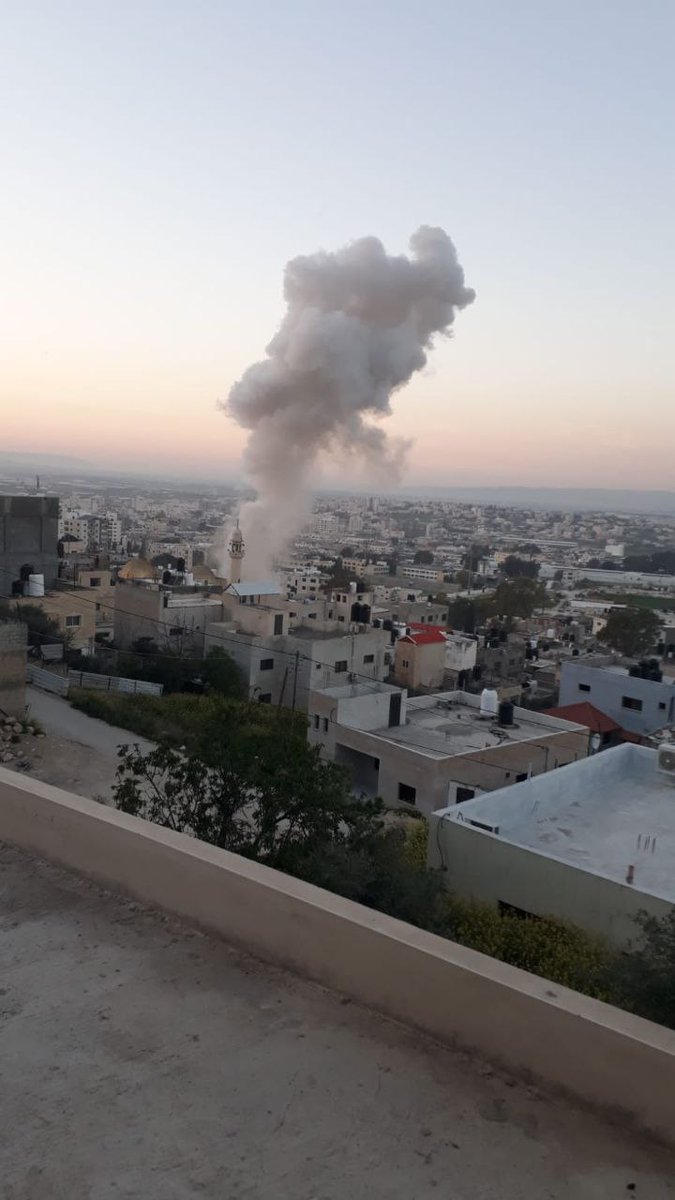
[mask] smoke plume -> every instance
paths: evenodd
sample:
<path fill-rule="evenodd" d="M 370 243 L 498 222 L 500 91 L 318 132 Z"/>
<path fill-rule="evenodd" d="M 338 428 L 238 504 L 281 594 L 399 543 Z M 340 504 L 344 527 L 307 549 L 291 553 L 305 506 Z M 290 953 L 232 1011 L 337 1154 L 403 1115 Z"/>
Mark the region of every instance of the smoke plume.
<path fill-rule="evenodd" d="M 435 334 L 448 335 L 456 313 L 474 301 L 475 292 L 466 287 L 453 242 L 442 229 L 422 225 L 410 240 L 410 256 L 390 256 L 376 237 L 365 237 L 333 253 L 322 252 L 293 259 L 285 269 L 284 288 L 287 310 L 280 327 L 267 348 L 267 358 L 250 366 L 231 390 L 224 406 L 228 414 L 250 432 L 244 459 L 245 473 L 257 492 L 257 499 L 243 506 L 240 522 L 247 545 L 246 574 L 269 570 L 273 554 L 282 550 L 306 518 L 307 484 L 319 452 L 326 450 L 346 450 L 366 457 L 373 466 L 393 471 L 399 466 L 403 448 L 368 420 L 389 415 L 391 395 L 423 367 Z"/>

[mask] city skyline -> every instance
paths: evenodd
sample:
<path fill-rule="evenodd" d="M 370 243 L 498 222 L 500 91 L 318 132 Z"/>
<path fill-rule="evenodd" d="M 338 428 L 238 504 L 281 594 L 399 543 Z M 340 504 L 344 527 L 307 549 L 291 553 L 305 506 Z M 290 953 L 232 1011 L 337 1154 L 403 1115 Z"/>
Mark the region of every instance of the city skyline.
<path fill-rule="evenodd" d="M 670 223 L 675 183 L 662 143 L 673 111 L 667 47 L 675 16 L 666 4 L 651 3 L 639 14 L 626 4 L 567 8 L 431 6 L 413 20 L 400 5 L 290 6 L 282 12 L 264 4 L 261 23 L 237 6 L 167 4 L 114 12 L 79 2 L 64 10 L 39 2 L 16 7 L 7 21 L 3 116 L 7 182 L 0 204 L 7 236 L 5 346 L 1 406 L 4 450 L 66 454 L 108 467 L 237 475 L 245 437 L 216 407 L 238 377 L 262 355 L 283 314 L 282 272 L 288 258 L 374 234 L 390 253 L 404 253 L 412 230 L 423 221 L 447 227 L 478 298 L 459 323 L 452 344 L 437 343 L 425 372 L 395 397 L 386 432 L 413 441 L 402 484 L 501 484 L 673 488 L 675 370 L 669 350 L 675 246 Z M 366 483 L 365 470 L 329 458 L 315 484 Z"/>

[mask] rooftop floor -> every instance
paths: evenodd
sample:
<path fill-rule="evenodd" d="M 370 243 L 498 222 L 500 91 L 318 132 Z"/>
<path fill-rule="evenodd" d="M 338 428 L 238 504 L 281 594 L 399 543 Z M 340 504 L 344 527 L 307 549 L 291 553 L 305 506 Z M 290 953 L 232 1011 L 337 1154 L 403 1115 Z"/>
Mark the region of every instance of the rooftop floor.
<path fill-rule="evenodd" d="M 496 717 L 481 717 L 477 698 L 472 705 L 473 696 L 452 700 L 453 693 L 448 693 L 448 699 L 437 700 L 431 704 L 424 698 L 408 700 L 404 725 L 373 730 L 374 734 L 413 748 L 434 758 L 442 758 L 474 752 L 519 742 L 544 738 L 557 733 L 577 730 L 581 727 L 571 722 L 553 720 L 535 712 L 520 708 L 515 709 L 514 722 L 511 726 L 500 726 Z"/>
<path fill-rule="evenodd" d="M 241 955 L 222 943 L 6 846 L 0 848 L 2 879 L 0 1033 L 3 1054 L 1 1194 L 14 1200 L 173 1200 L 199 1196 L 222 1200 L 430 1200 L 445 1197 L 467 1200 L 593 1200 L 635 1194 L 642 1200 L 675 1198 L 670 1156 L 587 1114 L 496 1074 L 467 1057 L 444 1049 L 308 983 Z"/>
<path fill-rule="evenodd" d="M 573 866 L 624 883 L 629 863 L 634 866 L 634 889 L 675 901 L 673 866 L 675 859 L 675 785 L 671 777 L 656 770 L 657 751 L 624 744 L 552 773 L 552 779 L 539 777 L 476 798 L 462 806 L 461 818 L 499 825 L 499 838 L 569 863 Z M 449 809 L 451 820 L 460 819 L 456 809 Z"/>

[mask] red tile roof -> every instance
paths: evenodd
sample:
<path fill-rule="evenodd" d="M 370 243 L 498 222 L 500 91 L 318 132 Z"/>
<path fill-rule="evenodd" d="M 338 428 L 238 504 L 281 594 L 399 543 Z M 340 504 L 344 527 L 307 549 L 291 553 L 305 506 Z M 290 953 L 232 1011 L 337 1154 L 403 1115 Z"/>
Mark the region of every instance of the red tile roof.
<path fill-rule="evenodd" d="M 402 642 L 418 645 L 445 644 L 447 639 L 442 631 L 439 628 L 427 627 L 417 629 L 411 627 L 411 633 L 399 639 Z"/>
<path fill-rule="evenodd" d="M 592 731 L 600 733 L 622 732 L 622 727 L 589 702 L 581 702 L 544 710 L 544 715 L 548 715 L 584 725 Z"/>

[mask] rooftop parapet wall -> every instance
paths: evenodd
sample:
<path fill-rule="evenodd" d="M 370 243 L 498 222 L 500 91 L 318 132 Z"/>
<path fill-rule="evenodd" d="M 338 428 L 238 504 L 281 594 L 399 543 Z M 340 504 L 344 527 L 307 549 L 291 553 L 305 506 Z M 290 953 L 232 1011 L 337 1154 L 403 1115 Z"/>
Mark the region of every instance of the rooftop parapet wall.
<path fill-rule="evenodd" d="M 343 993 L 381 1013 L 419 1029 L 444 1043 L 458 1043 L 516 1073 L 539 1079 L 548 1088 L 562 1088 L 587 1103 L 617 1111 L 666 1140 L 675 1140 L 675 1033 L 575 993 L 245 859 L 41 783 L 0 769 L 0 838 L 70 868 L 152 906 L 166 909 L 248 951 Z"/>

